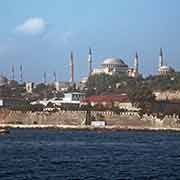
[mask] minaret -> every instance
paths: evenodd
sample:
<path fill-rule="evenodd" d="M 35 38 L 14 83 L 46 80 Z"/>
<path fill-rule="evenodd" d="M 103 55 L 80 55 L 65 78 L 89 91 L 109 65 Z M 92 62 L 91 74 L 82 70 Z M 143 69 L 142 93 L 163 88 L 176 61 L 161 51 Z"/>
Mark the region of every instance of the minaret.
<path fill-rule="evenodd" d="M 89 75 L 91 75 L 92 71 L 92 51 L 90 47 L 89 49 L 88 59 L 89 69 Z"/>
<path fill-rule="evenodd" d="M 160 68 L 164 65 L 164 61 L 163 52 L 162 48 L 160 48 L 160 52 L 159 61 L 159 68 Z"/>
<path fill-rule="evenodd" d="M 23 68 L 21 63 L 20 68 L 20 82 L 23 83 Z"/>
<path fill-rule="evenodd" d="M 47 75 L 45 71 L 43 75 L 44 84 L 46 84 L 47 80 Z"/>
<path fill-rule="evenodd" d="M 137 74 L 139 73 L 139 62 L 138 53 L 136 51 L 136 55 L 134 61 L 134 69 Z"/>
<path fill-rule="evenodd" d="M 12 75 L 12 80 L 15 80 L 15 69 L 13 64 L 12 67 L 11 71 Z"/>
<path fill-rule="evenodd" d="M 72 51 L 71 50 L 70 57 L 70 83 L 74 83 L 74 56 Z"/>
<path fill-rule="evenodd" d="M 54 82 L 58 81 L 57 80 L 56 76 L 56 72 L 53 72 Z"/>

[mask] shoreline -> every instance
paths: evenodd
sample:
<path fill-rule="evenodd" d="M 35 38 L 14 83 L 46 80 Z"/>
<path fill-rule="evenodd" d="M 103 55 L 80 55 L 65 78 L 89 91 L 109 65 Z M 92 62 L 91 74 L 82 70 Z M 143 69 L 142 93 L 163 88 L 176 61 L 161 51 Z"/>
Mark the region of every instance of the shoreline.
<path fill-rule="evenodd" d="M 68 130 L 75 130 L 79 131 L 83 130 L 90 131 L 171 131 L 180 132 L 180 128 L 164 127 L 156 127 L 158 128 L 152 127 L 147 127 L 129 126 L 112 126 L 98 127 L 88 126 L 80 125 L 82 126 L 72 125 L 51 125 L 53 124 L 45 125 L 30 125 L 12 124 L 0 124 L 0 128 L 15 129 L 51 129 Z"/>

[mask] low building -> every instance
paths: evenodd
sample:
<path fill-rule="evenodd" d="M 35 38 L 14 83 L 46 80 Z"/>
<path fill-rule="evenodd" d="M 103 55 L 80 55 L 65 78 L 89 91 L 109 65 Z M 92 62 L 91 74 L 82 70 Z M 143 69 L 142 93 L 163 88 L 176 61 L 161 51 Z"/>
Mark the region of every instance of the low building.
<path fill-rule="evenodd" d="M 73 93 L 64 93 L 64 97 L 59 99 L 57 98 L 48 99 L 40 100 L 35 101 L 30 104 L 34 105 L 37 104 L 41 104 L 45 106 L 46 106 L 50 103 L 51 103 L 57 106 L 62 107 L 64 105 L 68 106 L 75 105 L 79 106 L 80 105 L 80 101 L 84 99 L 85 98 L 85 94 L 83 93 L 75 92 L 71 92 Z"/>
<path fill-rule="evenodd" d="M 23 99 L 19 98 L 0 98 L 0 107 L 2 108 L 6 108 L 15 109 L 23 106 L 24 105 L 28 105 L 29 103 L 29 102 Z"/>
<path fill-rule="evenodd" d="M 93 107 L 100 108 L 110 109 L 115 108 L 122 109 L 126 111 L 136 111 L 140 110 L 138 109 L 135 107 L 134 107 L 129 98 L 127 95 L 128 94 L 123 94 L 119 95 L 111 95 L 95 96 L 91 96 L 81 101 L 81 106 L 85 106 L 90 105 Z"/>
<path fill-rule="evenodd" d="M 57 81 L 55 83 L 54 81 L 54 86 L 56 90 L 56 91 L 60 92 L 63 91 L 61 92 L 68 91 L 69 88 L 73 86 L 73 84 L 69 82 Z"/>
<path fill-rule="evenodd" d="M 76 89 L 79 89 L 81 91 L 87 90 L 87 87 L 88 77 L 83 77 L 81 81 L 80 82 L 76 84 Z"/>
<path fill-rule="evenodd" d="M 81 102 L 84 98 L 85 100 L 85 95 L 86 94 L 77 92 L 73 92 L 71 93 L 66 93 L 65 92 L 64 97 L 61 102 L 62 103 L 67 104 L 65 103 L 76 104 L 80 104 L 80 100 Z"/>
<path fill-rule="evenodd" d="M 95 120 L 97 121 L 91 121 L 91 126 L 98 128 L 105 127 L 106 126 L 106 122 L 105 121 L 101 121 Z"/>

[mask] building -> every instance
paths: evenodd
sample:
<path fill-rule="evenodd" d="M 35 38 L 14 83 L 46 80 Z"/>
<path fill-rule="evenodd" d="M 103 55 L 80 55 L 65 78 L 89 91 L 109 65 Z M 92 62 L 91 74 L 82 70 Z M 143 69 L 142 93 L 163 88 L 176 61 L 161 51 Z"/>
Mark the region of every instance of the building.
<path fill-rule="evenodd" d="M 75 105 L 79 106 L 80 104 L 80 100 L 81 102 L 84 98 L 85 100 L 85 94 L 83 93 L 76 92 L 72 92 L 70 93 L 64 93 L 64 97 L 62 98 L 58 98 L 60 99 L 56 98 L 48 99 L 47 101 L 47 99 L 35 101 L 30 104 L 34 105 L 37 104 L 41 104 L 45 106 L 46 106 L 50 103 L 51 103 L 58 106 L 69 105 Z"/>
<path fill-rule="evenodd" d="M 126 111 L 138 111 L 138 109 L 134 107 L 129 98 L 127 94 L 122 94 L 118 95 L 109 95 L 95 96 L 91 96 L 81 101 L 81 106 L 85 106 L 90 105 L 93 107 L 102 109 L 100 108 L 110 109 L 115 108 L 122 109 Z"/>
<path fill-rule="evenodd" d="M 19 98 L 7 98 L 3 97 L 5 98 L 0 98 L 0 107 L 2 108 L 6 108 L 15 109 L 19 107 L 22 107 L 26 105 L 29 105 L 29 102 L 23 99 Z"/>
<path fill-rule="evenodd" d="M 26 85 L 25 89 L 26 87 L 26 92 L 28 93 L 32 93 L 34 88 L 34 83 L 32 82 L 27 82 Z"/>
<path fill-rule="evenodd" d="M 131 77 L 136 78 L 140 76 L 139 69 L 139 58 L 137 52 L 134 61 L 134 66 L 133 68 L 129 68 L 127 64 L 121 59 L 117 58 L 109 58 L 105 59 L 101 65 L 101 68 L 94 69 L 92 72 L 92 75 L 97 74 L 102 74 L 115 75 L 115 74 L 124 75 Z"/>
<path fill-rule="evenodd" d="M 54 81 L 54 86 L 56 91 L 59 92 L 61 92 L 68 91 L 68 89 L 73 87 L 73 85 L 75 85 L 70 82 L 60 81 L 56 81 L 55 83 Z"/>
<path fill-rule="evenodd" d="M 62 103 L 67 104 L 80 104 L 80 100 L 81 102 L 84 98 L 85 100 L 85 95 L 86 94 L 77 92 L 73 92 L 71 93 L 66 93 L 64 94 L 64 98 L 62 99 L 61 104 L 64 104 Z"/>
<path fill-rule="evenodd" d="M 106 74 L 111 75 L 117 74 L 128 75 L 128 65 L 124 63 L 124 61 L 118 58 L 108 58 L 106 59 L 105 59 L 101 65 L 101 68 L 97 69 L 93 69 L 92 74 L 92 75 L 97 74 L 104 74 L 102 73 Z"/>
<path fill-rule="evenodd" d="M 173 68 L 164 64 L 164 57 L 162 48 L 160 49 L 159 64 L 159 70 L 158 68 L 159 75 L 164 76 L 173 74 L 175 71 Z"/>

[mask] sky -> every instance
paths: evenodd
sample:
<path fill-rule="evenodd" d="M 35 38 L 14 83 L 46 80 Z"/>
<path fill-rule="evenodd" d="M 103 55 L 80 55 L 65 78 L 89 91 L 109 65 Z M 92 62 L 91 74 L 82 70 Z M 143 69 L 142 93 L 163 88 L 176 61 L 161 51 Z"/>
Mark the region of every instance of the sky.
<path fill-rule="evenodd" d="M 180 5 L 180 0 L 93 0 L 89 1 L 81 0 L 31 0 L 27 1 L 19 0 L 0 0 L 0 63 L 0 72 L 9 78 L 12 64 L 15 68 L 15 77 L 19 81 L 19 68 L 22 63 L 24 73 L 24 80 L 40 82 L 43 80 L 43 73 L 47 71 L 47 81 L 53 81 L 53 72 L 56 72 L 58 80 L 69 80 L 69 56 L 71 49 L 74 53 L 75 63 L 75 78 L 77 81 L 88 74 L 88 48 L 91 47 L 93 52 L 93 68 L 99 67 L 103 60 L 108 57 L 117 57 L 123 59 L 130 67 L 133 66 L 133 59 L 137 50 L 139 56 L 140 70 L 143 74 L 148 75 L 157 73 L 159 50 L 162 47 L 164 51 L 165 63 L 173 67 L 178 71 L 180 70 L 180 13 L 179 9 Z"/>

